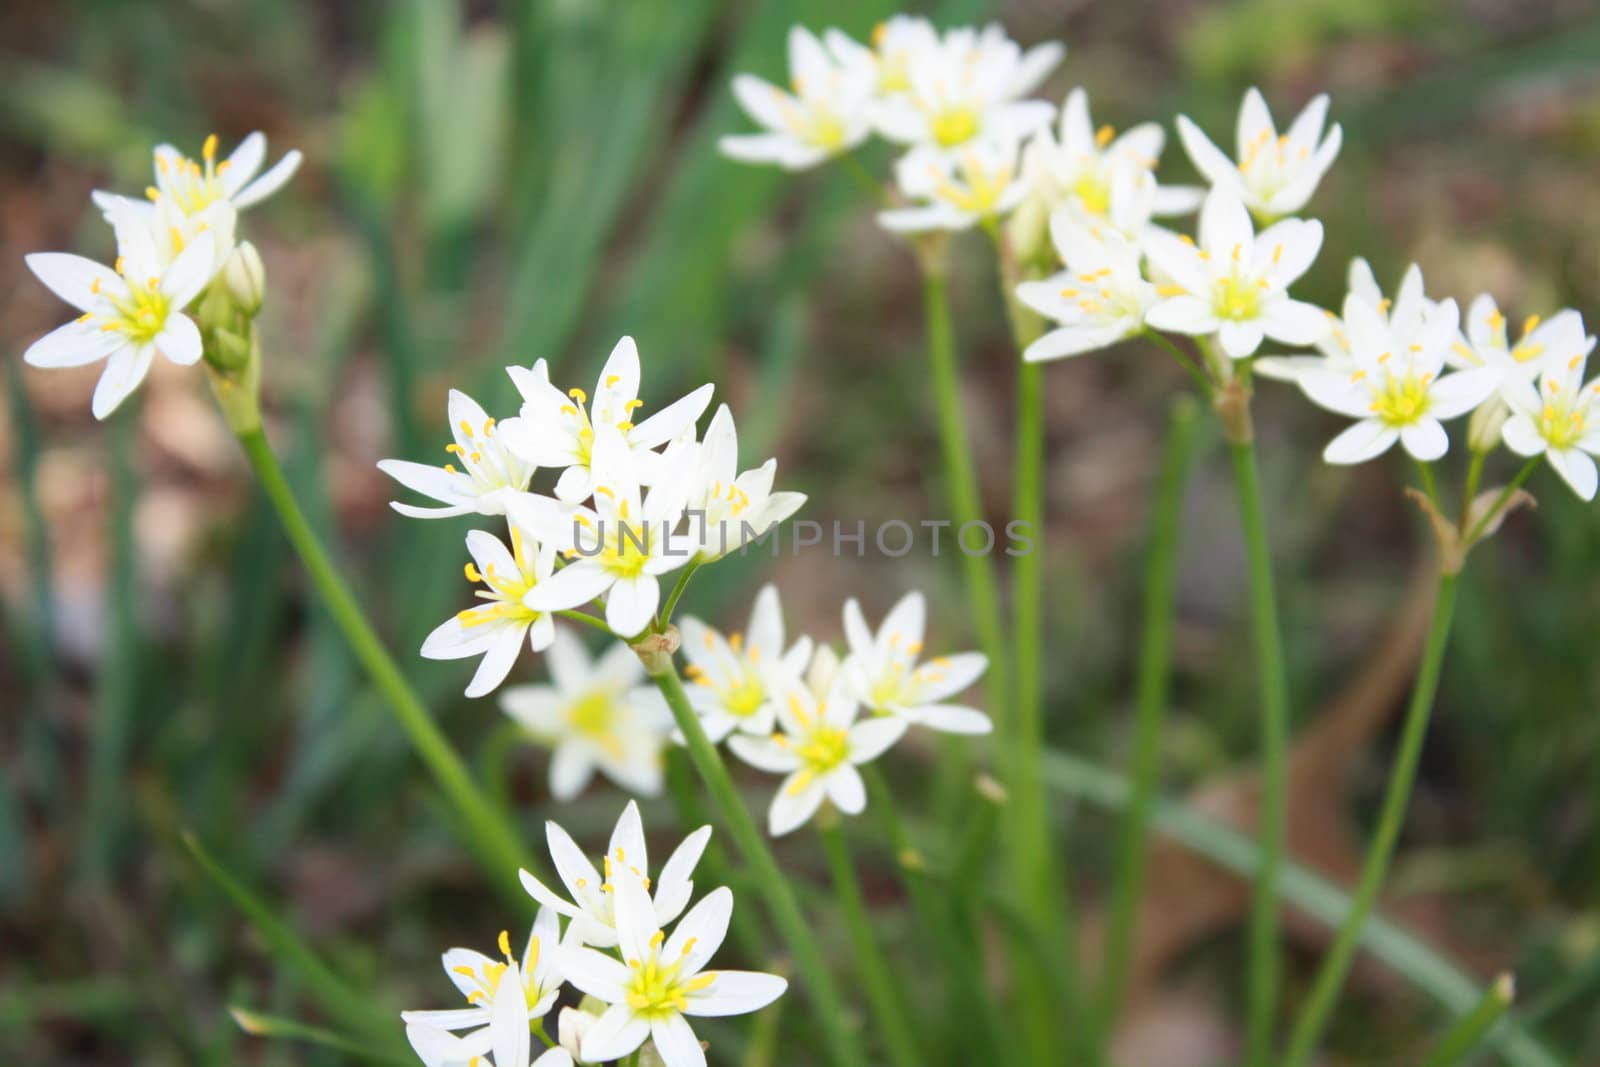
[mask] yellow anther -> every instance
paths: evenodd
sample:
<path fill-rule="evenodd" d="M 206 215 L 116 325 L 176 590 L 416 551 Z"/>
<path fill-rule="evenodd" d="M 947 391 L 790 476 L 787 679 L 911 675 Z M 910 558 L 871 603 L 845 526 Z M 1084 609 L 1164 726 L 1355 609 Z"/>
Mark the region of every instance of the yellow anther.
<path fill-rule="evenodd" d="M 1539 324 L 1541 320 L 1541 316 L 1534 314 L 1527 317 L 1524 322 L 1522 329 L 1524 336 L 1532 332 Z"/>
<path fill-rule="evenodd" d="M 614 374 L 608 376 L 605 380 L 605 388 L 613 388 L 620 380 L 620 376 Z"/>
<path fill-rule="evenodd" d="M 146 186 L 145 194 L 150 201 L 157 201 L 159 198 L 159 190 L 154 186 Z"/>
<path fill-rule="evenodd" d="M 1284 249 L 1284 246 L 1280 243 L 1275 246 L 1272 255 L 1272 262 L 1275 266 L 1280 263 Z"/>
<path fill-rule="evenodd" d="M 466 450 L 460 445 L 454 442 L 452 442 L 444 446 L 446 452 L 464 458 L 466 454 Z"/>
<path fill-rule="evenodd" d="M 568 390 L 568 395 L 580 404 L 587 403 L 587 394 L 580 388 L 575 387 Z"/>
<path fill-rule="evenodd" d="M 562 405 L 560 409 L 559 409 L 561 413 L 569 416 L 577 416 L 578 412 L 576 408 L 570 405 Z"/>
<path fill-rule="evenodd" d="M 203 144 L 202 153 L 204 159 L 208 161 L 214 161 L 218 144 L 217 134 L 213 133 L 207 136 Z"/>
<path fill-rule="evenodd" d="M 1192 247 L 1196 244 L 1193 238 L 1187 234 L 1179 234 L 1179 237 L 1182 242 Z"/>
<path fill-rule="evenodd" d="M 499 935 L 497 944 L 503 954 L 509 959 L 511 954 L 508 931 L 502 930 Z"/>
<path fill-rule="evenodd" d="M 640 399 L 636 398 L 627 402 L 624 406 L 624 412 L 631 412 L 645 403 Z"/>
<path fill-rule="evenodd" d="M 1115 136 L 1115 129 L 1110 125 L 1103 125 L 1096 131 L 1095 138 L 1096 144 L 1103 148 L 1113 140 Z"/>
<path fill-rule="evenodd" d="M 179 230 L 175 227 L 169 227 L 169 236 L 172 243 L 175 253 L 180 252 L 184 249 L 185 245 L 183 238 Z"/>

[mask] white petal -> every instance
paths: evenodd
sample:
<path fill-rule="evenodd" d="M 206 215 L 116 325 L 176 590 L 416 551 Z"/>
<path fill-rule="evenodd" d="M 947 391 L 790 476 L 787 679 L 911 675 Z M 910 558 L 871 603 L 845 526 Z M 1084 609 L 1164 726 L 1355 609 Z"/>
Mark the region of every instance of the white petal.
<path fill-rule="evenodd" d="M 866 806 L 865 786 L 859 772 L 849 764 L 844 764 L 830 772 L 821 780 L 831 802 L 841 812 L 848 815 L 858 815 Z"/>
<path fill-rule="evenodd" d="M 1254 232 L 1249 212 L 1237 193 L 1229 186 L 1219 185 L 1211 190 L 1201 208 L 1198 239 L 1201 246 L 1214 257 L 1230 256 L 1234 248 L 1250 248 L 1253 242 Z"/>
<path fill-rule="evenodd" d="M 596 869 L 564 828 L 552 821 L 546 821 L 546 834 L 548 850 L 559 876 L 574 900 L 580 902 L 588 895 L 595 894 L 603 881 Z"/>
<path fill-rule="evenodd" d="M 1237 150 L 1240 160 L 1244 159 L 1254 144 L 1261 140 L 1276 140 L 1277 134 L 1271 114 L 1259 89 L 1251 87 L 1244 96 L 1237 121 L 1236 134 Z"/>
<path fill-rule="evenodd" d="M 580 558 L 537 584 L 524 598 L 524 605 L 536 611 L 551 611 L 573 609 L 593 601 L 614 582 L 613 575 L 595 560 Z"/>
<path fill-rule="evenodd" d="M 651 940 L 659 930 L 656 923 L 653 905 L 641 878 L 628 869 L 612 866 L 611 877 L 614 915 L 619 944 L 624 960 L 630 963 L 647 959 L 652 952 Z"/>
<path fill-rule="evenodd" d="M 467 658 L 481 655 L 494 644 L 505 624 L 487 623 L 469 627 L 463 624 L 458 616 L 452 616 L 433 630 L 425 639 L 419 651 L 424 658 L 440 660 L 449 660 Z"/>
<path fill-rule="evenodd" d="M 686 975 L 700 972 L 724 941 L 731 918 L 734 902 L 732 892 L 726 887 L 720 887 L 708 894 L 686 913 L 662 949 L 662 959 L 681 962 L 682 972 Z"/>
<path fill-rule="evenodd" d="M 568 982 L 580 991 L 608 1003 L 613 1003 L 625 1000 L 625 988 L 631 979 L 628 968 L 614 957 L 591 948 L 564 943 L 559 949 L 561 970 Z"/>
<path fill-rule="evenodd" d="M 495 996 L 491 1012 L 490 1025 L 494 1063 L 522 1066 L 528 1062 L 530 1037 L 526 999 L 522 994 L 523 983 L 518 963 L 510 962 L 501 979 L 506 995 Z"/>
<path fill-rule="evenodd" d="M 116 292 L 126 288 L 121 278 L 111 269 L 84 257 L 72 254 L 47 252 L 25 255 L 26 266 L 57 296 L 81 311 L 89 311 L 102 302 L 97 289 L 104 288 Z"/>
<path fill-rule="evenodd" d="M 1597 469 L 1594 460 L 1588 455 L 1577 449 L 1549 449 L 1546 454 L 1550 464 L 1583 501 L 1594 500 L 1597 488 Z"/>
<path fill-rule="evenodd" d="M 91 410 L 96 419 L 105 419 L 141 384 L 149 369 L 154 353 L 154 346 L 147 344 L 138 345 L 129 343 L 114 351 L 109 358 L 92 397 Z"/>
<path fill-rule="evenodd" d="M 1371 410 L 1372 399 L 1370 391 L 1352 378 L 1351 374 L 1318 367 L 1304 371 L 1298 378 L 1298 383 L 1308 398 L 1321 407 L 1352 418 L 1366 418 Z"/>
<path fill-rule="evenodd" d="M 525 891 L 543 906 L 570 918 L 577 914 L 579 910 L 573 903 L 561 899 L 533 874 L 525 870 L 519 870 L 519 877 Z"/>
<path fill-rule="evenodd" d="M 1326 312 L 1311 304 L 1291 299 L 1271 301 L 1263 310 L 1260 321 L 1265 335 L 1284 344 L 1302 346 L 1315 344 L 1329 332 L 1330 323 Z"/>
<path fill-rule="evenodd" d="M 292 150 L 264 174 L 231 197 L 234 208 L 243 210 L 267 198 L 284 185 L 294 174 L 302 161 L 302 154 L 297 150 Z"/>
<path fill-rule="evenodd" d="M 1209 302 L 1195 295 L 1181 295 L 1163 300 L 1149 309 L 1144 320 L 1151 328 L 1195 336 L 1206 335 L 1217 331 L 1219 323 Z"/>
<path fill-rule="evenodd" d="M 1364 419 L 1338 435 L 1325 449 L 1323 457 L 1327 463 L 1345 465 L 1363 462 L 1382 453 L 1392 446 L 1399 437 L 1399 432 L 1376 419 Z"/>
<path fill-rule="evenodd" d="M 935 704 L 912 709 L 909 716 L 913 722 L 941 732 L 969 735 L 980 735 L 990 733 L 993 728 L 990 718 L 979 710 L 965 706 L 949 704 Z"/>
<path fill-rule="evenodd" d="M 527 627 L 526 623 L 498 627 L 493 643 L 489 646 L 464 694 L 470 698 L 480 697 L 496 689 L 508 675 L 520 652 Z"/>
<path fill-rule="evenodd" d="M 687 996 L 688 1006 L 685 1013 L 694 1016 L 729 1016 L 754 1012 L 770 1004 L 786 991 L 788 982 L 779 976 L 759 972 L 729 971 L 715 971 L 715 978 L 710 985 Z"/>
<path fill-rule="evenodd" d="M 775 796 L 769 809 L 769 833 L 775 837 L 787 834 L 805 823 L 816 812 L 825 796 L 824 788 L 814 780 L 798 790 L 794 788 L 795 777 L 791 776 L 783 784 Z"/>
<path fill-rule="evenodd" d="M 628 638 L 640 633 L 650 624 L 660 600 L 660 585 L 655 577 L 645 574 L 635 578 L 618 579 L 611 585 L 606 604 L 605 615 L 608 627 L 619 636 Z"/>
<path fill-rule="evenodd" d="M 636 1015 L 628 1005 L 623 1003 L 610 1006 L 591 1027 L 581 1040 L 581 1051 L 587 1062 L 596 1063 L 622 1060 L 640 1046 L 649 1035 L 650 1029 L 648 1021 Z"/>
<path fill-rule="evenodd" d="M 1523 414 L 1512 414 L 1502 428 L 1502 437 L 1509 449 L 1516 454 L 1526 457 L 1537 456 L 1547 450 L 1547 442 L 1539 432 L 1533 419 Z"/>
<path fill-rule="evenodd" d="M 653 414 L 635 426 L 627 435 L 628 443 L 635 448 L 653 448 L 670 440 L 699 418 L 709 404 L 715 387 L 708 383 Z"/>
<path fill-rule="evenodd" d="M 1441 423 L 1436 418 L 1424 417 L 1400 430 L 1403 447 L 1415 458 L 1424 462 L 1438 459 L 1448 451 L 1448 437 Z"/>
<path fill-rule="evenodd" d="M 1430 413 L 1441 419 L 1453 418 L 1474 409 L 1494 394 L 1502 380 L 1502 373 L 1496 368 L 1476 368 L 1443 375 L 1430 388 Z"/>
<path fill-rule="evenodd" d="M 664 926 L 676 919 L 688 902 L 693 886 L 692 875 L 712 834 L 711 826 L 702 826 L 685 838 L 663 866 L 654 887 L 653 900 L 658 924 Z"/>
<path fill-rule="evenodd" d="M 691 1026 L 681 1014 L 675 1013 L 652 1021 L 651 1034 L 654 1046 L 665 1067 L 707 1067 L 705 1054 Z"/>
<path fill-rule="evenodd" d="M 925 634 L 926 610 L 926 600 L 920 592 L 913 591 L 907 594 L 891 608 L 879 629 L 876 646 L 880 653 L 887 653 L 894 649 L 903 652 L 909 648 L 921 645 Z"/>
<path fill-rule="evenodd" d="M 776 774 L 787 774 L 797 769 L 801 762 L 791 749 L 770 739 L 750 737 L 740 734 L 727 738 L 728 747 L 739 759 L 760 770 Z"/>
<path fill-rule="evenodd" d="M 24 361 L 30 365 L 43 368 L 62 368 L 86 365 L 104 358 L 125 343 L 122 333 L 103 329 L 91 322 L 74 320 L 57 328 L 33 343 L 24 354 Z"/>
<path fill-rule="evenodd" d="M 192 365 L 200 359 L 203 353 L 203 342 L 199 329 L 188 316 L 174 313 L 170 315 L 165 327 L 154 341 L 156 350 L 169 361 L 179 365 Z"/>
<path fill-rule="evenodd" d="M 226 166 L 219 166 L 219 180 L 225 192 L 230 195 L 241 187 L 257 174 L 264 160 L 267 145 L 265 136 L 260 131 L 253 131 L 240 142 L 226 160 Z"/>
<path fill-rule="evenodd" d="M 1064 326 L 1044 334 L 1025 349 L 1023 357 L 1026 362 L 1038 362 L 1096 351 L 1113 345 L 1135 332 L 1140 324 L 1137 319 L 1114 321 L 1110 323 L 1088 323 Z"/>
<path fill-rule="evenodd" d="M 925 702 L 935 702 L 956 694 L 971 686 L 985 671 L 988 664 L 987 657 L 981 653 L 969 652 L 940 658 L 922 665 L 913 677 L 918 681 L 918 697 Z"/>
<path fill-rule="evenodd" d="M 169 314 L 183 310 L 205 288 L 221 265 L 216 261 L 214 243 L 206 241 L 193 242 L 179 254 L 161 276 L 159 290 L 171 300 Z"/>
<path fill-rule="evenodd" d="M 1245 358 L 1253 354 L 1260 346 L 1264 338 L 1264 330 L 1259 320 L 1246 322 L 1232 321 L 1222 321 L 1218 330 L 1218 339 L 1222 348 L 1231 358 L 1238 359 Z"/>
<path fill-rule="evenodd" d="M 851 763 L 862 764 L 875 759 L 899 740 L 904 734 L 907 724 L 905 719 L 895 716 L 878 716 L 855 724 L 849 729 L 850 757 Z"/>
<path fill-rule="evenodd" d="M 1238 179 L 1238 167 L 1206 135 L 1200 128 L 1185 116 L 1179 115 L 1176 122 L 1180 137 L 1186 152 L 1194 165 L 1208 181 L 1214 185 L 1225 182 L 1236 183 Z"/>
<path fill-rule="evenodd" d="M 561 802 L 570 801 L 583 791 L 593 776 L 594 763 L 587 745 L 579 742 L 565 742 L 557 745 L 551 755 L 549 787 L 553 798 Z"/>

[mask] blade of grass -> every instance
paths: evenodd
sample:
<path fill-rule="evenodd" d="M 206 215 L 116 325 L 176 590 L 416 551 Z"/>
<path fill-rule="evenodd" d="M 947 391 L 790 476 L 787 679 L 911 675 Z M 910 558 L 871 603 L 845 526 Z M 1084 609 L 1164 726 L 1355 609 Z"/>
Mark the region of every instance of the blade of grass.
<path fill-rule="evenodd" d="M 249 1035 L 298 1041 L 346 1053 L 372 1062 L 407 1067 L 415 1064 L 415 1057 L 401 1051 L 398 1046 L 376 1048 L 355 1038 L 288 1018 L 259 1012 L 236 1005 L 227 1009 L 240 1029 Z"/>
<path fill-rule="evenodd" d="M 353 1030 L 369 1035 L 383 1047 L 391 1048 L 399 1055 L 406 1051 L 395 1021 L 396 1015 L 385 1008 L 369 993 L 350 985 L 319 958 L 284 919 L 219 863 L 193 834 L 183 833 L 183 844 L 202 870 L 253 926 L 278 964 L 294 971 L 321 1008 Z"/>
<path fill-rule="evenodd" d="M 1486 990 L 1474 978 L 1401 925 L 1374 912 L 1364 925 L 1359 944 L 1377 959 L 1457 1017 L 1470 1012 L 1482 999 Z M 1250 837 L 1177 803 L 1158 800 L 1154 806 L 1151 825 L 1174 841 L 1243 878 L 1252 878 L 1260 864 L 1260 849 Z M 1064 752 L 1046 752 L 1044 767 L 1046 784 L 1059 791 L 1113 811 L 1123 811 L 1130 802 L 1131 786 L 1125 776 Z M 1285 860 L 1278 885 L 1281 898 L 1330 928 L 1338 928 L 1354 904 L 1349 893 L 1310 869 Z M 1488 1039 L 1514 1067 L 1565 1067 L 1564 1062 L 1524 1025 L 1510 1017 Z"/>

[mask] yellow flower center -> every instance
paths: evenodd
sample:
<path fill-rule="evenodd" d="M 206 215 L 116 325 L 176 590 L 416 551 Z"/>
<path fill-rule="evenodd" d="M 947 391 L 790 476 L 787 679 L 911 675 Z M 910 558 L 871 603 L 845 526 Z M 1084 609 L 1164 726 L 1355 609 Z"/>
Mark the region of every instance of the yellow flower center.
<path fill-rule="evenodd" d="M 941 147 L 953 147 L 971 140 L 979 131 L 979 117 L 976 111 L 969 106 L 961 105 L 944 109 L 932 117 L 930 125 L 934 139 Z"/>
<path fill-rule="evenodd" d="M 152 277 L 141 283 L 133 279 L 126 279 L 130 293 L 125 297 L 109 299 L 116 313 L 112 315 L 101 315 L 101 330 L 123 334 L 129 341 L 139 344 L 149 343 L 164 330 L 171 308 L 170 299 L 159 290 L 159 279 Z"/>
<path fill-rule="evenodd" d="M 1432 380 L 1432 374 L 1419 375 L 1414 371 L 1408 370 L 1404 376 L 1397 376 L 1391 372 L 1387 372 L 1383 388 L 1375 392 L 1371 407 L 1372 413 L 1390 427 L 1400 427 L 1412 424 L 1426 414 L 1432 403 L 1428 387 Z"/>
<path fill-rule="evenodd" d="M 794 750 L 812 776 L 819 776 L 834 769 L 846 761 L 849 753 L 848 736 L 846 730 L 818 723 L 809 733 L 802 744 Z"/>
<path fill-rule="evenodd" d="M 595 691 L 582 696 L 567 709 L 567 721 L 574 731 L 596 740 L 609 739 L 613 732 L 616 713 L 616 705 L 611 695 L 604 691 Z"/>
<path fill-rule="evenodd" d="M 752 715 L 762 706 L 766 699 L 766 688 L 755 675 L 746 675 L 728 688 L 723 695 L 723 704 L 726 711 L 737 718 L 747 718 Z"/>
<path fill-rule="evenodd" d="M 686 1011 L 688 994 L 707 988 L 716 978 L 716 972 L 704 972 L 687 979 L 680 978 L 683 960 L 662 961 L 660 955 L 664 935 L 658 930 L 651 941 L 651 952 L 647 960 L 630 962 L 630 977 L 624 989 L 628 1006 L 640 1016 L 652 1021 L 665 1018 Z M 684 945 L 683 956 L 687 955 L 694 943 L 692 938 Z"/>
<path fill-rule="evenodd" d="M 1215 313 L 1219 318 L 1236 321 L 1247 321 L 1258 317 L 1260 304 L 1260 287 L 1258 282 L 1242 277 L 1236 272 L 1222 279 L 1218 285 L 1215 301 Z"/>
<path fill-rule="evenodd" d="M 229 161 L 216 162 L 217 136 L 211 133 L 205 140 L 202 153 L 203 163 L 198 163 L 186 157 L 174 159 L 158 155 L 157 162 L 161 191 L 166 193 L 170 201 L 186 215 L 195 215 L 224 196 L 220 179 L 230 165 Z M 152 189 L 146 192 L 152 200 L 156 199 L 156 190 Z"/>
<path fill-rule="evenodd" d="M 514 561 L 518 572 L 514 575 L 501 575 L 492 563 L 481 573 L 473 562 L 465 564 L 464 573 L 469 581 L 482 584 L 487 588 L 474 593 L 486 603 L 459 612 L 457 616 L 462 625 L 469 628 L 497 621 L 530 622 L 540 614 L 522 603 L 523 597 L 537 582 L 537 577 L 528 559 L 520 532 L 514 526 L 511 531 Z"/>
<path fill-rule="evenodd" d="M 1554 403 L 1545 403 L 1537 423 L 1537 428 L 1550 447 L 1559 450 L 1571 448 L 1584 436 L 1586 427 L 1586 409 L 1571 410 Z"/>
<path fill-rule="evenodd" d="M 1079 199 L 1085 211 L 1095 215 L 1103 215 L 1108 211 L 1110 204 L 1110 188 L 1101 176 L 1086 171 L 1080 175 L 1072 187 L 1072 191 Z"/>

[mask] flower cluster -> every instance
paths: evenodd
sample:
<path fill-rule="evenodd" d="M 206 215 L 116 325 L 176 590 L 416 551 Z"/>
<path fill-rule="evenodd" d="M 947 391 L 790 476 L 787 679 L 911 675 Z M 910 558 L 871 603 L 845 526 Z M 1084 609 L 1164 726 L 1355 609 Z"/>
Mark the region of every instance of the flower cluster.
<path fill-rule="evenodd" d="M 292 151 L 259 177 L 267 142 L 259 132 L 247 136 L 227 159 L 217 161 L 217 136 L 207 136 L 198 162 L 167 144 L 154 150 L 154 185 L 147 187 L 145 201 L 97 191 L 92 196 L 112 230 L 117 251 L 111 268 L 73 253 L 36 253 L 25 257 L 28 267 L 45 285 L 82 314 L 30 345 L 23 357 L 31 365 L 50 369 L 107 361 L 92 398 L 92 412 L 98 420 L 107 417 L 143 382 L 157 354 L 178 365 L 192 365 L 204 357 L 219 359 L 208 333 L 234 309 L 251 318 L 260 307 L 263 285 L 260 257 L 250 243 L 236 243 L 237 212 L 270 196 L 294 175 L 302 157 Z"/>
<path fill-rule="evenodd" d="M 745 1014 L 761 1009 L 784 993 L 788 982 L 770 973 L 706 969 L 726 935 L 734 904 L 731 890 L 718 887 L 691 907 L 693 874 L 711 834 L 709 825 L 694 832 L 669 856 L 652 882 L 642 822 L 636 803 L 630 802 L 619 817 L 598 870 L 561 826 L 546 824 L 550 856 L 571 899 L 562 897 L 526 870 L 521 875 L 524 887 L 541 906 L 521 953 L 514 953 L 508 931 L 499 933 L 497 959 L 465 948 L 452 948 L 441 957 L 447 977 L 466 999 L 466 1008 L 404 1012 L 407 1036 L 426 1067 L 464 1067 L 490 1057 L 495 1067 L 528 1067 L 535 1035 L 549 1047 L 533 1062 L 545 1067 L 620 1061 L 649 1041 L 666 1067 L 703 1067 L 707 1059 L 688 1018 Z M 558 1018 L 558 1047 L 542 1024 L 565 984 L 586 995 L 582 1007 L 562 1009 Z"/>

